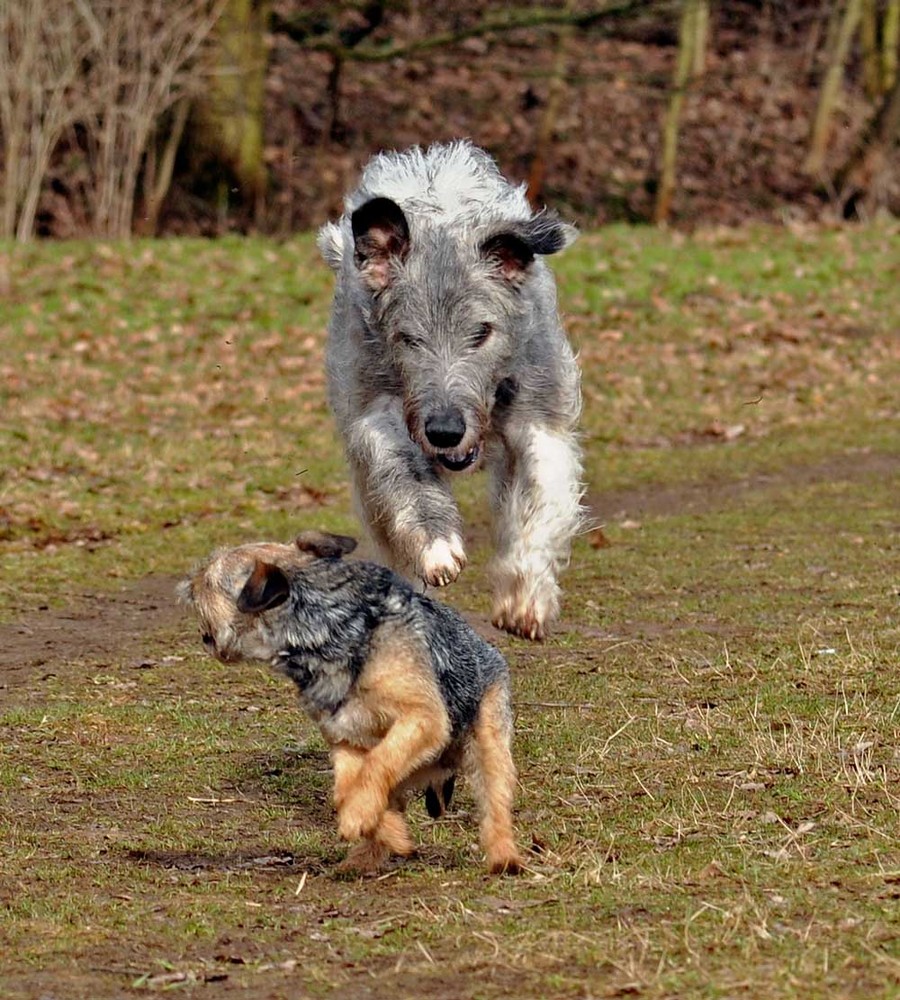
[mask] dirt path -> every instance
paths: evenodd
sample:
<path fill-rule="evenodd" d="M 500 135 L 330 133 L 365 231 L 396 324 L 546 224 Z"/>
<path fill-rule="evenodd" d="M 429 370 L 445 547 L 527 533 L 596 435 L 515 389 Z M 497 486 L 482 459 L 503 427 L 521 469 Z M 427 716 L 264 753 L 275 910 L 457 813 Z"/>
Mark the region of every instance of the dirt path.
<path fill-rule="evenodd" d="M 861 451 L 857 454 L 832 456 L 820 462 L 806 465 L 791 465 L 777 471 L 753 474 L 731 480 L 711 479 L 679 485 L 606 492 L 589 497 L 589 505 L 599 520 L 627 517 L 662 516 L 690 513 L 701 513 L 728 508 L 754 492 L 800 487 L 826 482 L 853 482 L 872 477 L 900 476 L 900 454 Z"/>
<path fill-rule="evenodd" d="M 173 577 L 153 576 L 136 581 L 117 593 L 86 594 L 65 610 L 41 609 L 27 614 L 11 625 L 0 626 L 0 694 L 54 675 L 62 668 L 89 662 L 93 668 L 108 662 L 152 662 L 149 639 L 177 623 L 184 613 L 175 602 Z M 589 498 L 590 506 L 598 520 L 627 516 L 640 517 L 704 512 L 733 506 L 752 493 L 833 481 L 857 481 L 866 478 L 900 476 L 900 455 L 861 452 L 856 455 L 839 455 L 815 464 L 788 467 L 772 473 L 760 473 L 733 480 L 712 479 L 696 483 L 601 493 Z M 501 638 L 484 616 L 470 616 L 471 625 L 494 642 Z M 582 628 L 576 623 L 565 623 L 567 629 L 596 638 L 612 638 L 614 633 Z"/>
<path fill-rule="evenodd" d="M 0 626 L 0 693 L 32 682 L 34 678 L 52 676 L 60 667 L 88 661 L 94 666 L 113 661 L 133 660 L 136 666 L 147 657 L 147 641 L 150 636 L 175 623 L 182 614 L 174 599 L 174 578 L 151 576 L 135 582 L 117 593 L 85 594 L 69 608 L 62 610 L 41 609 L 27 614 L 11 625 Z"/>

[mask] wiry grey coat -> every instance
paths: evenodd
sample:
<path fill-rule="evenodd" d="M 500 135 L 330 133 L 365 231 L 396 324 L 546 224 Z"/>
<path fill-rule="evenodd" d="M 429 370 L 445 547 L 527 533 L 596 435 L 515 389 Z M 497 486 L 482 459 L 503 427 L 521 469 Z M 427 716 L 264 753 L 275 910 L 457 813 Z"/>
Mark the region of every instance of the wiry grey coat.
<path fill-rule="evenodd" d="M 536 639 L 558 611 L 558 572 L 568 558 L 570 540 L 580 524 L 580 454 L 574 432 L 580 408 L 580 379 L 574 356 L 559 322 L 554 279 L 542 256 L 564 249 L 576 231 L 547 212 L 533 213 L 522 189 L 505 181 L 488 155 L 465 141 L 376 156 L 366 167 L 359 188 L 347 197 L 345 216 L 321 229 L 319 245 L 337 280 L 326 360 L 330 401 L 345 443 L 361 517 L 391 565 L 433 586 L 452 582 L 466 563 L 460 519 L 447 479 L 485 463 L 491 470 L 496 557 L 493 564 L 495 624 Z"/>

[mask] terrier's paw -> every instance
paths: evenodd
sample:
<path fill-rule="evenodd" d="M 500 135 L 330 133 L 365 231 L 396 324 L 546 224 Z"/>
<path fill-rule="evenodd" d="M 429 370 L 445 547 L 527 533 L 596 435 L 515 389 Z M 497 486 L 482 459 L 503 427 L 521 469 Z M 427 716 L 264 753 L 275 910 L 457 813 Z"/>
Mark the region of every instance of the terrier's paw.
<path fill-rule="evenodd" d="M 427 586 L 442 587 L 455 581 L 468 561 L 460 537 L 454 534 L 448 539 L 438 538 L 426 545 L 419 555 L 419 575 Z"/>
<path fill-rule="evenodd" d="M 387 847 L 378 842 L 370 840 L 364 840 L 351 847 L 343 861 L 338 864 L 337 870 L 341 872 L 353 872 L 361 874 L 375 872 L 380 869 L 389 856 L 389 851 Z"/>
<path fill-rule="evenodd" d="M 341 838 L 347 841 L 355 841 L 365 838 L 371 838 L 381 823 L 387 804 L 369 791 L 365 790 L 353 790 L 347 794 L 338 811 L 338 831 Z"/>
<path fill-rule="evenodd" d="M 414 853 L 414 846 L 405 820 L 399 812 L 389 810 L 384 815 L 375 835 L 375 840 L 391 853 L 403 856 L 408 856 Z"/>
<path fill-rule="evenodd" d="M 491 874 L 501 874 L 513 876 L 520 874 L 523 870 L 523 865 L 519 856 L 514 847 L 512 847 L 511 851 L 502 853 L 492 854 L 488 857 L 489 870 Z"/>

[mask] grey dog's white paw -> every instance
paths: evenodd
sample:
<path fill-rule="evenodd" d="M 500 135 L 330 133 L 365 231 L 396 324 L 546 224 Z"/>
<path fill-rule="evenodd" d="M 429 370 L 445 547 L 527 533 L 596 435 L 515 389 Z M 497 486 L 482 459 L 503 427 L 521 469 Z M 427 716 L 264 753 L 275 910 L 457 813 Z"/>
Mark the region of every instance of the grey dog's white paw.
<path fill-rule="evenodd" d="M 546 637 L 549 624 L 557 617 L 559 606 L 559 589 L 554 580 L 541 576 L 536 580 L 522 571 L 495 578 L 495 587 L 492 623 L 498 628 L 533 641 L 541 641 Z"/>
<path fill-rule="evenodd" d="M 424 547 L 419 556 L 418 574 L 427 586 L 442 587 L 455 581 L 466 564 L 467 560 L 461 538 L 455 534 L 448 539 L 439 538 L 429 543 Z"/>

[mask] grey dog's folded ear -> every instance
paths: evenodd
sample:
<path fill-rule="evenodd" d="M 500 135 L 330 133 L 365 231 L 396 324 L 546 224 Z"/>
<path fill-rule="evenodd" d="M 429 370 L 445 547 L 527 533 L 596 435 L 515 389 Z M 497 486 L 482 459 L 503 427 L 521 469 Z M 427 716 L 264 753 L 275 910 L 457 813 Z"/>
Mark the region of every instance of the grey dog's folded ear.
<path fill-rule="evenodd" d="M 257 561 L 237 600 L 237 607 L 240 612 L 247 614 L 258 614 L 284 603 L 288 598 L 290 591 L 290 584 L 283 570 L 276 566 L 261 561 Z"/>
<path fill-rule="evenodd" d="M 313 530 L 299 533 L 295 539 L 295 544 L 300 551 L 308 552 L 320 558 L 338 558 L 353 551 L 357 545 L 356 540 L 351 537 Z"/>
<path fill-rule="evenodd" d="M 500 277 L 514 285 L 520 284 L 527 270 L 537 255 L 548 255 L 556 253 L 568 246 L 578 237 L 576 228 L 561 220 L 551 211 L 543 210 L 529 220 L 506 226 L 484 240 L 479 247 L 482 257 L 495 267 Z"/>
<path fill-rule="evenodd" d="M 350 218 L 354 244 L 354 261 L 363 279 L 375 293 L 383 291 L 392 281 L 395 263 L 403 261 L 409 252 L 410 244 L 409 226 L 402 210 L 394 201 L 385 197 L 375 197 L 355 210 Z"/>

